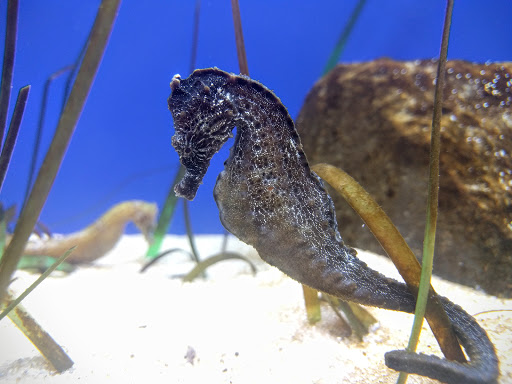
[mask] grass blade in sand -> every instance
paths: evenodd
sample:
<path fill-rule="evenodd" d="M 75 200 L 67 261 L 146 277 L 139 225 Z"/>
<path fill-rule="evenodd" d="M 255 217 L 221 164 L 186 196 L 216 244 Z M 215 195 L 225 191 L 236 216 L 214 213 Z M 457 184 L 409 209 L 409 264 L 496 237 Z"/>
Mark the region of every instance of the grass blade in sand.
<path fill-rule="evenodd" d="M 435 238 L 437 222 L 438 208 L 439 182 L 440 136 L 443 96 L 442 94 L 445 82 L 445 74 L 451 21 L 453 10 L 453 0 L 447 0 L 447 4 L 443 30 L 442 40 L 437 72 L 431 133 L 429 176 L 427 206 L 427 215 L 423 247 L 422 268 L 418 294 L 413 325 L 407 349 L 408 351 L 412 352 L 416 351 L 417 346 L 429 298 L 429 291 L 433 265 Z M 465 358 L 460 348 L 456 349 L 454 348 L 452 352 L 457 355 L 450 357 L 460 362 L 465 362 Z M 401 371 L 397 382 L 398 384 L 406 382 L 408 374 Z"/>
<path fill-rule="evenodd" d="M 23 255 L 18 264 L 18 269 L 20 269 L 36 273 L 43 273 L 47 269 L 54 263 L 56 259 L 52 257 L 44 255 Z M 58 266 L 56 270 L 65 273 L 69 273 L 73 272 L 76 268 L 75 266 L 66 262 L 64 262 Z"/>
<path fill-rule="evenodd" d="M 58 372 L 62 372 L 70 368 L 73 364 L 73 362 L 56 342 L 39 325 L 20 304 L 23 299 L 31 292 L 54 270 L 59 266 L 72 251 L 72 248 L 63 255 L 16 299 L 13 299 L 9 293 L 6 302 L 7 306 L 5 307 L 0 315 L 0 320 L 7 315 L 34 345 Z M 3 242 L 5 242 L 5 219 L 0 220 L 0 232 Z M 3 250 L 3 244 L 0 244 L 0 251 Z"/>
<path fill-rule="evenodd" d="M 9 305 L 0 313 L 0 321 L 13 309 L 20 304 L 22 300 L 26 297 L 47 277 L 69 256 L 75 247 L 73 247 L 66 252 L 58 259 L 42 274 L 17 298 L 11 301 Z"/>
<path fill-rule="evenodd" d="M 143 273 L 151 266 L 164 257 L 173 253 L 179 252 L 184 253 L 185 253 L 189 256 L 192 261 L 194 261 L 194 257 L 191 252 L 185 250 L 181 248 L 173 248 L 162 252 L 155 257 L 153 258 L 143 266 L 139 272 Z"/>
<path fill-rule="evenodd" d="M 56 131 L 31 192 L 26 205 L 21 213 L 15 229 L 13 237 L 0 263 L 0 300 L 6 294 L 8 285 L 20 259 L 27 240 L 34 227 L 54 181 L 64 155 L 81 113 L 107 45 L 120 4 L 120 0 L 104 0 L 100 6 L 92 30 L 86 52 L 72 90 L 58 124 Z"/>
<path fill-rule="evenodd" d="M 233 252 L 225 252 L 210 257 L 202 261 L 195 266 L 183 279 L 184 282 L 190 282 L 200 275 L 210 266 L 216 263 L 227 260 L 236 259 L 241 260 L 246 262 L 250 265 L 253 275 L 257 272 L 255 265 L 248 259 L 241 255 Z"/>
<path fill-rule="evenodd" d="M 321 320 L 321 312 L 320 301 L 318 295 L 318 291 L 308 286 L 301 284 L 303 289 L 303 293 L 306 310 L 308 321 L 311 325 L 316 323 Z"/>
<path fill-rule="evenodd" d="M 8 316 L 13 322 L 27 337 L 32 343 L 50 363 L 54 367 L 56 371 L 60 373 L 65 371 L 73 366 L 73 362 L 64 351 L 51 337 L 48 333 L 43 330 L 40 326 L 28 313 L 22 305 L 17 305 L 9 314 Z M 10 294 L 7 298 L 7 304 L 11 301 Z"/>
<path fill-rule="evenodd" d="M 356 338 L 360 341 L 362 341 L 364 335 L 368 333 L 368 331 L 357 318 L 352 311 L 352 310 L 348 305 L 348 303 L 333 296 L 325 294 L 321 297 L 329 304 L 331 308 L 340 320 L 342 324 L 342 331 L 345 337 L 349 337 L 354 333 Z"/>

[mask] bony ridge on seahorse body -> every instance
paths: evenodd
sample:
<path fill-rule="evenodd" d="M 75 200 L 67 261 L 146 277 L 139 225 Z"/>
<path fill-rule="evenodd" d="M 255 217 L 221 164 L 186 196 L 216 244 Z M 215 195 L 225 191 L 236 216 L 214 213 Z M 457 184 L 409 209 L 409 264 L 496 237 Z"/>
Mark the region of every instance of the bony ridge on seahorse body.
<path fill-rule="evenodd" d="M 356 257 L 356 252 L 344 244 L 338 231 L 333 203 L 318 176 L 311 171 L 292 120 L 283 104 L 269 89 L 245 76 L 237 76 L 215 68 L 196 70 L 188 79 L 182 79 L 176 74 L 171 83 L 172 94 L 167 101 L 174 120 L 175 133 L 172 143 L 186 169 L 184 177 L 175 188 L 176 194 L 192 201 L 207 170 L 211 159 L 232 134 L 232 130 L 237 127 L 235 142 L 224 165 L 225 169 L 219 174 L 214 191 L 214 197 L 219 209 L 222 224 L 239 239 L 255 247 L 262 259 L 303 284 L 346 300 L 383 308 L 414 313 L 415 299 L 404 284 L 376 272 Z M 431 377 L 447 383 L 495 383 L 498 375 L 498 360 L 493 346 L 486 333 L 468 313 L 445 298 L 440 299 L 465 350 L 470 359 L 469 363 L 459 363 L 432 356 L 401 351 L 388 352 L 385 357 L 386 363 L 390 368 Z"/>

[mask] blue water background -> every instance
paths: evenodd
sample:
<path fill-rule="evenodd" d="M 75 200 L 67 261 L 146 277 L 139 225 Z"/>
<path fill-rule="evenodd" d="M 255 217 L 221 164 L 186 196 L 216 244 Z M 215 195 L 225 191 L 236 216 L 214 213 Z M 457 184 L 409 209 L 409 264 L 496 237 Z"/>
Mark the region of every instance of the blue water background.
<path fill-rule="evenodd" d="M 178 166 L 178 157 L 171 146 L 172 120 L 166 102 L 170 92 L 169 83 L 175 73 L 188 77 L 195 1 L 143 1 L 125 0 L 122 5 L 108 47 L 79 123 L 41 217 L 53 231 L 64 233 L 80 229 L 93 221 L 114 203 L 129 199 L 144 199 L 162 204 Z M 294 1 L 273 0 L 255 1 L 240 1 L 246 48 L 251 76 L 275 91 L 295 119 L 308 91 L 319 77 L 339 34 L 356 4 L 356 0 Z M 6 205 L 22 203 L 45 81 L 51 73 L 75 61 L 94 21 L 99 1 L 67 0 L 25 0 L 20 2 L 18 38 L 10 114 L 19 88 L 27 84 L 32 86 L 20 134 L 0 200 Z M 371 60 L 384 56 L 404 60 L 437 57 L 439 50 L 445 5 L 445 1 L 391 0 L 369 0 L 349 40 L 341 61 L 348 62 Z M 510 61 L 512 57 L 512 0 L 463 0 L 455 3 L 449 57 L 474 61 Z M 204 1 L 201 7 L 197 68 L 215 66 L 238 74 L 238 67 L 230 2 L 226 1 Z M 223 231 L 212 195 L 215 180 L 229 152 L 226 146 L 214 159 L 194 202 L 190 206 L 194 230 L 198 233 L 219 233 Z M 65 81 L 63 76 L 52 84 L 38 164 L 40 165 L 58 121 Z M 170 229 L 174 233 L 184 233 L 181 204 Z M 6 0 L 0 3 L 0 40 L 4 40 Z"/>

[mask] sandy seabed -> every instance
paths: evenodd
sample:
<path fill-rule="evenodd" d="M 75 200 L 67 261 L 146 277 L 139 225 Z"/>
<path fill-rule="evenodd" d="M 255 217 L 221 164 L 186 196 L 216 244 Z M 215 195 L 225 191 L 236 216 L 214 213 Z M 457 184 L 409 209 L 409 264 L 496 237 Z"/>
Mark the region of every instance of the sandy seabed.
<path fill-rule="evenodd" d="M 380 322 L 360 343 L 355 337 L 343 338 L 339 319 L 328 306 L 322 308 L 322 321 L 313 327 L 307 324 L 301 286 L 278 271 L 262 262 L 252 248 L 230 237 L 228 249 L 244 254 L 257 264 L 258 272 L 254 277 L 246 263 L 236 260 L 222 262 L 210 268 L 206 279 L 198 279 L 191 283 L 182 283 L 180 277 L 194 266 L 185 255 L 175 254 L 154 265 L 143 274 L 139 274 L 146 246 L 141 236 L 124 236 L 114 250 L 90 266 L 85 266 L 68 275 L 56 275 L 48 279 L 23 301 L 26 309 L 65 350 L 76 364 L 63 374 L 55 374 L 40 354 L 7 318 L 0 322 L 0 383 L 211 383 L 260 384 L 286 383 L 303 384 L 366 383 L 396 383 L 397 373 L 384 366 L 384 352 L 396 349 L 404 349 L 412 323 L 412 315 L 371 308 L 371 312 Z M 500 383 L 512 383 L 512 312 L 494 311 L 476 315 L 477 320 L 488 332 L 498 351 L 501 373 Z M 512 301 L 489 296 L 477 291 L 435 278 L 433 283 L 437 291 L 464 307 L 471 314 L 492 310 L 512 309 Z M 398 276 L 392 264 L 384 257 L 360 251 L 358 255 L 373 268 L 394 277 Z M 220 251 L 222 236 L 199 236 L 197 244 L 203 258 Z M 439 348 L 425 325 L 419 351 L 440 355 Z M 38 276 L 19 270 L 12 287 L 18 294 Z M 179 236 L 168 236 L 162 249 L 178 247 L 188 249 L 187 239 Z M 409 383 L 436 383 L 436 381 L 410 375 Z"/>

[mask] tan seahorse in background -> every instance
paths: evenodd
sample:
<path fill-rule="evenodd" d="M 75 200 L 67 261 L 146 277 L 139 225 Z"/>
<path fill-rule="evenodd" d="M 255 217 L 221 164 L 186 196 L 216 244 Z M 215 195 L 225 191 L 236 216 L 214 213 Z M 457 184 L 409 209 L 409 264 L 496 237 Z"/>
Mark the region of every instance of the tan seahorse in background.
<path fill-rule="evenodd" d="M 128 222 L 133 222 L 149 242 L 155 225 L 158 209 L 156 204 L 138 200 L 130 200 L 115 205 L 96 221 L 83 230 L 66 235 L 52 237 L 35 241 L 28 241 L 23 255 L 37 255 L 58 258 L 71 248 L 77 246 L 65 261 L 74 264 L 83 264 L 90 263 L 103 256 L 114 247 L 122 235 Z M 8 234 L 7 239 L 7 245 L 12 236 Z"/>

